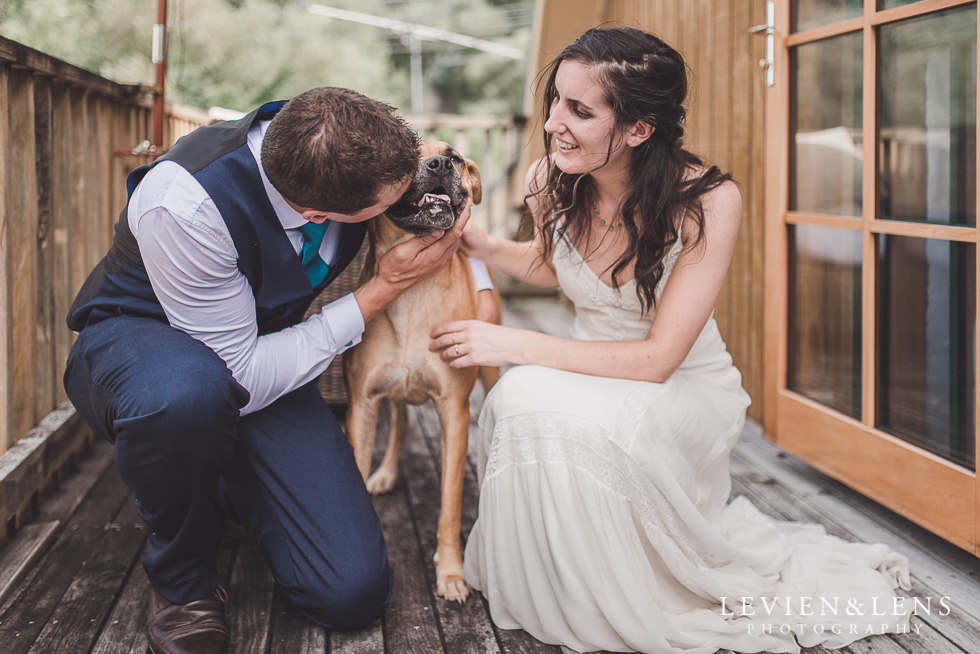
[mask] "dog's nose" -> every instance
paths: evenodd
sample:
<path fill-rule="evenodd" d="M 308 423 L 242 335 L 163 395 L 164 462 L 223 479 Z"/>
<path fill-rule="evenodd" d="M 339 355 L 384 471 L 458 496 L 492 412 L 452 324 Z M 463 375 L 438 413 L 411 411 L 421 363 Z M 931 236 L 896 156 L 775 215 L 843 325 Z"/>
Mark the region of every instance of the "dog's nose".
<path fill-rule="evenodd" d="M 437 155 L 438 156 L 433 156 L 426 160 L 425 165 L 430 170 L 437 173 L 451 170 L 453 168 L 451 159 L 445 156 Z"/>

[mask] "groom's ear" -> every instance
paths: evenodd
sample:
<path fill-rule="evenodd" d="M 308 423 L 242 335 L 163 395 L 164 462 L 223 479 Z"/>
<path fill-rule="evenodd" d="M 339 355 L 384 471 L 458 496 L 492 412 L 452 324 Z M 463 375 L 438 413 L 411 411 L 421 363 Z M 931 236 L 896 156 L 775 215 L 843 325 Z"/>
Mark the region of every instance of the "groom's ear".
<path fill-rule="evenodd" d="M 313 223 L 321 224 L 330 218 L 329 213 L 316 210 L 309 209 L 302 211 L 302 217 L 306 220 Z"/>

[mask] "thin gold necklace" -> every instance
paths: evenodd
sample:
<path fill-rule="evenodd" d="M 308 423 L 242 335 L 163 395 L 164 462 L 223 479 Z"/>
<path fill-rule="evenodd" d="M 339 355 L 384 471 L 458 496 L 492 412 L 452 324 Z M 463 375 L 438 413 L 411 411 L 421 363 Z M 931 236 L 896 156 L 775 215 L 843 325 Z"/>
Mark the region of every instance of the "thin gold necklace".
<path fill-rule="evenodd" d="M 599 208 L 596 202 L 594 201 L 591 202 L 594 214 L 598 219 L 601 226 L 607 226 L 606 220 L 601 217 Z M 622 220 L 618 223 L 610 222 L 608 225 L 608 229 L 611 230 L 617 227 L 622 227 L 623 225 Z"/>

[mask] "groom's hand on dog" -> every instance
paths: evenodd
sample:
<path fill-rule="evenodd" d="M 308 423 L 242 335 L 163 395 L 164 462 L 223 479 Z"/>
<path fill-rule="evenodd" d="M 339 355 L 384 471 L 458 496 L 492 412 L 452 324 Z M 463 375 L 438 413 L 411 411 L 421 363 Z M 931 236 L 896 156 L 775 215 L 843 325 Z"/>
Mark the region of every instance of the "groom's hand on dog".
<path fill-rule="evenodd" d="M 443 268 L 459 248 L 460 238 L 469 219 L 472 204 L 469 200 L 451 228 L 447 230 L 435 230 L 411 239 L 393 248 L 383 256 L 379 262 L 379 276 L 384 276 L 389 283 L 408 287 Z"/>
<path fill-rule="evenodd" d="M 452 227 L 447 230 L 436 230 L 415 237 L 394 247 L 382 256 L 378 263 L 377 275 L 353 292 L 365 323 L 388 308 L 402 293 L 416 283 L 442 269 L 458 250 L 461 236 L 470 217 L 472 202 L 468 200 Z"/>

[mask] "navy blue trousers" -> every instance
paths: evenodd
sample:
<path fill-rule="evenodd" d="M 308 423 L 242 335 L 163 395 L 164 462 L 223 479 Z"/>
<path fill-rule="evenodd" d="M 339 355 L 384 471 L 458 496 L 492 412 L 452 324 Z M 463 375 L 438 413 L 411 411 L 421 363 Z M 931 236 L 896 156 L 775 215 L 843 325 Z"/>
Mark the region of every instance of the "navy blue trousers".
<path fill-rule="evenodd" d="M 149 531 L 144 567 L 154 589 L 170 602 L 185 603 L 208 596 L 218 584 L 215 561 L 226 514 L 241 521 L 263 552 L 282 591 L 295 607 L 318 623 L 331 628 L 357 628 L 379 617 L 390 597 L 391 577 L 379 522 L 358 471 L 352 449 L 313 383 L 307 384 L 257 412 L 239 418 L 239 410 L 248 402 L 248 393 L 234 379 L 223 361 L 205 345 L 162 321 L 121 315 L 84 328 L 71 351 L 65 376 L 66 390 L 80 416 L 113 445 L 116 467 Z"/>

